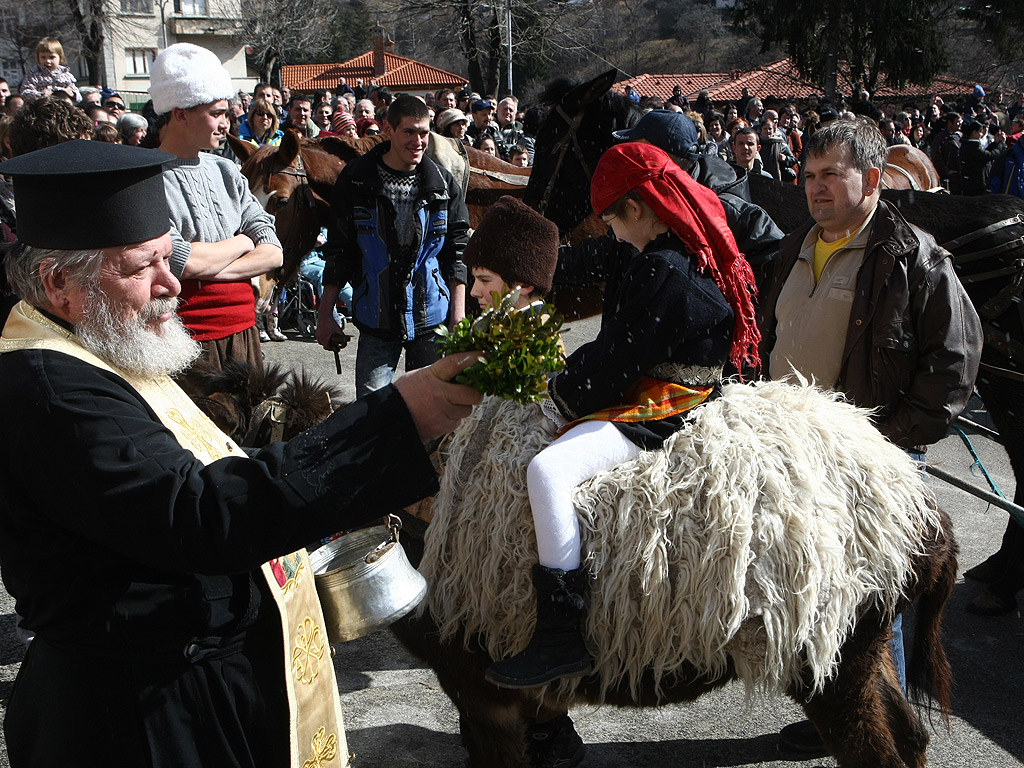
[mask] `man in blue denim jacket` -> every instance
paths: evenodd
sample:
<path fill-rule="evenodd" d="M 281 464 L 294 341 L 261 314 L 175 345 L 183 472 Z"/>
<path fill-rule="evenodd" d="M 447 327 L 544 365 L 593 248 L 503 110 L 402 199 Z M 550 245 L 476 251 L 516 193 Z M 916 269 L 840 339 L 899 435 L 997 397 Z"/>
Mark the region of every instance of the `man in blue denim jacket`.
<path fill-rule="evenodd" d="M 468 217 L 463 192 L 452 176 L 425 156 L 429 135 L 429 115 L 426 105 L 415 97 L 403 95 L 395 99 L 386 114 L 392 138 L 346 166 L 334 188 L 325 250 L 324 291 L 318 320 L 317 339 L 327 350 L 332 347 L 331 336 L 341 332 L 330 313 L 340 289 L 346 282 L 352 284 L 352 317 L 360 333 L 356 365 L 356 396 L 362 396 L 389 384 L 404 349 L 407 370 L 425 366 L 437 359 L 434 329 L 445 323 L 452 325 L 464 317 L 466 270 L 461 257 L 468 238 Z"/>

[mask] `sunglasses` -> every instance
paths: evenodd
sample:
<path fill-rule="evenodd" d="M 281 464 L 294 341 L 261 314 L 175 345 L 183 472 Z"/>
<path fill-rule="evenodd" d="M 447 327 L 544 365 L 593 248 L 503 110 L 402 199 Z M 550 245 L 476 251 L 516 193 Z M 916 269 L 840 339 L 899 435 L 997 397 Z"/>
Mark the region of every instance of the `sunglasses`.
<path fill-rule="evenodd" d="M 108 102 L 102 106 L 108 111 L 115 110 L 124 111 L 127 107 L 123 104 L 118 102 Z"/>

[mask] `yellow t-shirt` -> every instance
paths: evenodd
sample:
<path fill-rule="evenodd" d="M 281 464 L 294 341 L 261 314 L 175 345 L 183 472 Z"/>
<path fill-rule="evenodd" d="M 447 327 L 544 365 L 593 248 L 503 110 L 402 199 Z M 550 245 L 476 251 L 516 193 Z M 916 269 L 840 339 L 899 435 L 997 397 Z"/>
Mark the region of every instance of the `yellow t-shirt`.
<path fill-rule="evenodd" d="M 816 284 L 820 279 L 824 268 L 828 261 L 835 252 L 846 246 L 856 233 L 830 243 L 822 240 L 820 233 L 816 241 L 814 251 L 813 270 Z"/>

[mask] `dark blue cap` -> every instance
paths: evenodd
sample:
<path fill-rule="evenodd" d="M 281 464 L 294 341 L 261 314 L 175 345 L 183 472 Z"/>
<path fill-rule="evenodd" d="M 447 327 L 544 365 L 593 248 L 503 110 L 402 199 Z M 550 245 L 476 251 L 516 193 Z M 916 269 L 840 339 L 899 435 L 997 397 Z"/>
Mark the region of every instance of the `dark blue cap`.
<path fill-rule="evenodd" d="M 613 132 L 613 137 L 619 142 L 644 140 L 677 157 L 689 157 L 698 152 L 698 132 L 692 120 L 683 113 L 670 110 L 656 109 L 646 113 L 633 128 Z"/>

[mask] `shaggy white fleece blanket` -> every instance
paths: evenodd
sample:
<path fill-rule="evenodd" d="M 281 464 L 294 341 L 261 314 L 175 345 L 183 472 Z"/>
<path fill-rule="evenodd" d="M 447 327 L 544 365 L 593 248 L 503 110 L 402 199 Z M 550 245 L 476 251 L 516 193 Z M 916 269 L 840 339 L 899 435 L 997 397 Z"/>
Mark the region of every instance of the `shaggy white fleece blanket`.
<path fill-rule="evenodd" d="M 809 679 L 818 691 L 837 669 L 841 647 L 863 611 L 872 604 L 889 613 L 912 577 L 911 559 L 939 527 L 932 500 L 915 463 L 878 433 L 863 411 L 813 387 L 779 382 L 725 385 L 721 397 L 694 410 L 692 421 L 663 446 L 578 486 L 575 499 L 591 586 L 588 602 L 587 638 L 604 691 L 626 682 L 636 693 L 644 669 L 652 670 L 658 683 L 688 662 L 712 678 L 723 674 L 729 657 L 749 691 L 778 692 Z M 536 603 L 529 570 L 538 557 L 525 480 L 528 461 L 553 438 L 553 427 L 537 408 L 489 398 L 460 426 L 450 449 L 421 568 L 429 583 L 429 607 L 446 640 L 460 630 L 481 636 L 495 659 L 523 649 L 533 632 Z M 562 691 L 570 694 L 578 681 L 562 681 Z"/>

